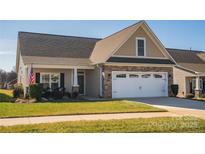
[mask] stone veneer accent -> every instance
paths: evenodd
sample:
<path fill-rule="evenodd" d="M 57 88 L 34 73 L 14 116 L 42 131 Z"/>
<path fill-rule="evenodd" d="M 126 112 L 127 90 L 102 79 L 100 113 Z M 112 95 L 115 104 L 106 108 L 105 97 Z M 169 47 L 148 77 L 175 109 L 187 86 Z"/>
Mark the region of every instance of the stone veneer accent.
<path fill-rule="evenodd" d="M 109 65 L 105 66 L 104 64 L 103 69 L 104 74 L 103 87 L 103 94 L 104 98 L 112 98 L 112 71 L 123 71 L 144 72 L 168 72 L 168 93 L 170 97 L 171 95 L 171 84 L 173 84 L 173 68 L 171 67 L 151 67 L 133 66 L 113 66 Z"/>

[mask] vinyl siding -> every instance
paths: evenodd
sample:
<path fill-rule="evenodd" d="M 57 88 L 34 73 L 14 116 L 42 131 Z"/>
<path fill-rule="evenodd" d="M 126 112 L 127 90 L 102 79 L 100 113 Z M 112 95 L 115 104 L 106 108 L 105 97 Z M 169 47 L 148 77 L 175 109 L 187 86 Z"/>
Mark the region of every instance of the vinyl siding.
<path fill-rule="evenodd" d="M 179 86 L 179 91 L 177 96 L 180 97 L 185 97 L 187 93 L 189 87 L 187 86 L 189 86 L 187 80 L 186 82 L 186 77 L 190 76 L 189 77 L 194 76 L 194 74 L 193 74 L 175 67 L 173 69 L 173 73 L 174 75 L 173 76 L 174 84 L 178 84 Z"/>
<path fill-rule="evenodd" d="M 99 97 L 100 93 L 100 69 L 98 68 L 93 69 L 95 70 L 86 70 L 86 95 L 92 97 Z"/>
<path fill-rule="evenodd" d="M 127 56 L 136 56 L 136 38 L 138 37 L 142 37 L 146 39 L 146 56 L 149 57 L 165 57 L 159 49 L 146 33 L 142 27 L 140 27 L 124 44 L 120 47 L 114 55 Z"/>

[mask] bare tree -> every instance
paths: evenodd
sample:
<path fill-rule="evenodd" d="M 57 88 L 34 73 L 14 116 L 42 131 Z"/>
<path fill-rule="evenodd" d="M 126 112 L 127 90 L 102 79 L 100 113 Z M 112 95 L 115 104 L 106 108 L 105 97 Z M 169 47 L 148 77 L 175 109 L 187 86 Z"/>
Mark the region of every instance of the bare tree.
<path fill-rule="evenodd" d="M 10 70 L 12 71 L 7 72 L 2 69 L 0 69 L 0 82 L 2 83 L 6 83 L 7 81 L 7 83 L 17 78 L 17 75 L 14 69 Z"/>
<path fill-rule="evenodd" d="M 0 82 L 3 83 L 7 81 L 7 72 L 2 69 L 0 69 Z"/>

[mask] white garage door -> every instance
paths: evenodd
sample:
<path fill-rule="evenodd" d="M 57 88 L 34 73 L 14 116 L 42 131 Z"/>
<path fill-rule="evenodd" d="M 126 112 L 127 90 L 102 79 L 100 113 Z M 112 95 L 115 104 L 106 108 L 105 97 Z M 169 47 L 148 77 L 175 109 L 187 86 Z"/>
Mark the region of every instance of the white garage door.
<path fill-rule="evenodd" d="M 112 74 L 112 97 L 115 98 L 144 97 L 151 97 L 168 96 L 168 86 L 167 73 L 163 72 L 123 72 L 113 71 Z"/>

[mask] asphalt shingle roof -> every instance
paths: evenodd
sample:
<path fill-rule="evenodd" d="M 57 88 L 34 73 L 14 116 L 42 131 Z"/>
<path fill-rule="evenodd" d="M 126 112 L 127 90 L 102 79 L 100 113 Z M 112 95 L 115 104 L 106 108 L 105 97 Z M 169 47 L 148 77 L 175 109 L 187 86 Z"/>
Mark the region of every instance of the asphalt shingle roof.
<path fill-rule="evenodd" d="M 19 32 L 19 39 L 21 55 L 24 56 L 32 56 L 49 57 L 53 57 L 74 58 L 89 58 L 90 55 L 97 41 L 101 40 L 100 39 L 92 38 L 80 37 L 70 36 L 66 36 L 47 34 L 36 33 L 24 32 Z"/>
<path fill-rule="evenodd" d="M 196 72 L 203 73 L 205 73 L 205 52 L 201 51 L 190 50 L 174 49 L 167 48 L 167 50 L 173 58 L 177 63 L 178 65 L 188 69 L 192 70 Z"/>

